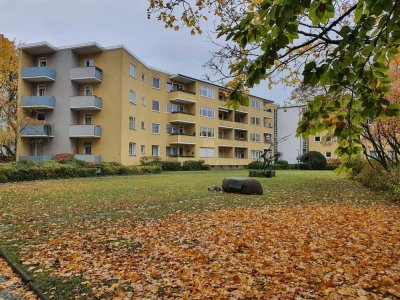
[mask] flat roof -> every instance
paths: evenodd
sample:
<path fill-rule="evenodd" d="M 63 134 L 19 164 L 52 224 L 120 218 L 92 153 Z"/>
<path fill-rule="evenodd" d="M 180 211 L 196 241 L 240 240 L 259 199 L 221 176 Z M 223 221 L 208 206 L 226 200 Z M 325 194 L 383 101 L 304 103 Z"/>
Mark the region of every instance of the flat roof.
<path fill-rule="evenodd" d="M 189 83 L 197 81 L 217 87 L 225 90 L 229 90 L 225 87 L 211 82 L 181 74 L 174 74 L 149 66 L 143 61 L 134 54 L 127 48 L 123 45 L 119 45 L 107 47 L 102 46 L 96 42 L 92 42 L 67 46 L 58 47 L 54 46 L 44 40 L 43 42 L 34 43 L 28 44 L 21 44 L 17 47 L 33 55 L 45 54 L 49 54 L 61 50 L 65 50 L 69 49 L 76 53 L 81 55 L 85 55 L 93 53 L 97 53 L 109 50 L 122 49 L 136 59 L 141 63 L 148 69 L 167 74 L 169 75 L 171 79 L 175 79 L 184 82 Z M 274 101 L 264 98 L 250 94 L 249 95 L 250 97 L 259 99 L 266 102 L 274 103 Z"/>

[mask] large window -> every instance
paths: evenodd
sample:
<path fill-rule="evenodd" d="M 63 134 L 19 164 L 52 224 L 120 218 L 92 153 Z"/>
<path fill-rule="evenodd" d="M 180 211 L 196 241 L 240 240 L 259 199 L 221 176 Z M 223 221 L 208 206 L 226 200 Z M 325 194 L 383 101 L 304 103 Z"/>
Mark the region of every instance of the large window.
<path fill-rule="evenodd" d="M 256 117 L 251 117 L 251 124 L 253 125 L 257 125 L 258 127 L 261 123 L 261 122 L 260 118 Z"/>
<path fill-rule="evenodd" d="M 252 142 L 261 142 L 261 135 L 259 134 L 252 133 L 250 136 Z"/>
<path fill-rule="evenodd" d="M 136 130 L 136 118 L 134 117 L 129 117 L 129 129 L 132 130 Z"/>
<path fill-rule="evenodd" d="M 152 87 L 156 89 L 159 89 L 160 87 L 160 78 L 154 77 L 152 79 Z"/>
<path fill-rule="evenodd" d="M 135 91 L 131 89 L 130 91 L 130 95 L 129 99 L 130 103 L 135 104 L 136 104 L 136 91 Z"/>
<path fill-rule="evenodd" d="M 136 79 L 137 75 L 137 69 L 135 65 L 131 63 L 130 66 L 130 76 Z"/>
<path fill-rule="evenodd" d="M 152 123 L 152 133 L 155 134 L 160 134 L 160 124 L 156 123 Z"/>
<path fill-rule="evenodd" d="M 157 157 L 160 156 L 160 149 L 159 145 L 152 145 L 152 156 L 153 156 Z"/>
<path fill-rule="evenodd" d="M 214 138 L 214 128 L 210 128 L 202 127 L 200 129 L 200 136 L 203 137 L 207 137 Z"/>
<path fill-rule="evenodd" d="M 159 112 L 160 112 L 160 102 L 157 100 L 152 100 L 152 111 Z"/>
<path fill-rule="evenodd" d="M 200 147 L 199 152 L 199 156 L 202 158 L 210 158 L 215 157 L 215 152 L 214 148 L 212 148 Z"/>
<path fill-rule="evenodd" d="M 261 154 L 260 151 L 256 150 L 252 150 L 251 153 L 251 159 L 255 160 L 259 159 Z"/>
<path fill-rule="evenodd" d="M 183 105 L 171 104 L 173 103 L 167 103 L 167 113 L 182 112 L 184 112 L 184 108 Z"/>
<path fill-rule="evenodd" d="M 129 156 L 135 156 L 136 154 L 136 143 L 129 143 Z"/>
<path fill-rule="evenodd" d="M 200 107 L 200 116 L 204 117 L 213 118 L 214 118 L 214 109 L 205 107 Z"/>
<path fill-rule="evenodd" d="M 261 110 L 262 108 L 262 106 L 261 101 L 256 100 L 252 99 L 254 100 L 251 100 L 251 107 L 255 109 Z"/>
<path fill-rule="evenodd" d="M 200 94 L 201 96 L 213 99 L 215 98 L 214 89 L 211 88 L 206 86 L 201 86 L 200 89 Z"/>

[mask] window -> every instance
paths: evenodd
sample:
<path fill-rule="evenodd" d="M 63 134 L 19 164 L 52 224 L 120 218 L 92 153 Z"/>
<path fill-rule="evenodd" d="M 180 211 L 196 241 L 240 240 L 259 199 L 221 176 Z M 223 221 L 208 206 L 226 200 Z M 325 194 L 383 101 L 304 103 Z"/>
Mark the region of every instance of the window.
<path fill-rule="evenodd" d="M 332 137 L 330 136 L 326 136 L 326 142 L 331 142 L 332 141 Z"/>
<path fill-rule="evenodd" d="M 170 103 L 167 103 L 167 113 L 184 112 L 184 108 L 183 105 L 178 105 Z"/>
<path fill-rule="evenodd" d="M 92 153 L 92 144 L 89 142 L 85 143 L 84 144 L 84 155 L 91 155 Z"/>
<path fill-rule="evenodd" d="M 41 67 L 47 67 L 47 57 L 43 57 L 45 56 L 41 57 L 38 59 L 38 66 Z"/>
<path fill-rule="evenodd" d="M 200 136 L 203 137 L 207 137 L 214 138 L 214 128 L 210 128 L 202 127 L 200 129 Z"/>
<path fill-rule="evenodd" d="M 332 153 L 330 152 L 326 152 L 326 156 L 325 154 L 326 158 L 331 158 L 332 157 Z"/>
<path fill-rule="evenodd" d="M 251 141 L 254 142 L 261 142 L 261 138 L 260 134 L 256 134 L 252 133 L 253 134 L 250 134 Z"/>
<path fill-rule="evenodd" d="M 152 80 L 152 87 L 156 89 L 159 89 L 160 87 L 160 79 L 156 77 L 153 77 Z"/>
<path fill-rule="evenodd" d="M 141 153 L 144 154 L 145 154 L 145 145 L 141 145 Z"/>
<path fill-rule="evenodd" d="M 142 72 L 141 77 L 142 81 L 145 81 L 145 73 Z"/>
<path fill-rule="evenodd" d="M 262 108 L 261 102 L 257 100 L 251 100 L 251 107 L 255 109 L 261 110 Z"/>
<path fill-rule="evenodd" d="M 267 143 L 271 143 L 272 141 L 272 135 L 267 133 L 265 133 L 264 136 L 264 142 Z"/>
<path fill-rule="evenodd" d="M 315 136 L 314 139 L 315 142 L 320 142 L 321 141 L 321 137 L 319 136 Z"/>
<path fill-rule="evenodd" d="M 130 71 L 130 76 L 136 79 L 137 74 L 137 70 L 136 65 L 135 65 L 131 63 L 130 64 L 130 69 L 129 73 Z"/>
<path fill-rule="evenodd" d="M 152 145 L 152 156 L 156 156 L 156 157 L 160 156 L 160 147 L 157 145 Z"/>
<path fill-rule="evenodd" d="M 160 134 L 160 124 L 156 123 L 152 123 L 152 133 L 155 134 Z"/>
<path fill-rule="evenodd" d="M 40 121 L 44 121 L 45 119 L 45 113 L 43 112 L 37 112 L 36 117 L 36 119 Z"/>
<path fill-rule="evenodd" d="M 93 94 L 93 87 L 91 86 L 85 86 L 84 89 L 84 95 L 87 96 L 92 96 Z"/>
<path fill-rule="evenodd" d="M 86 59 L 84 63 L 84 66 L 87 67 L 93 67 L 94 65 L 94 60 L 91 58 L 87 59 Z"/>
<path fill-rule="evenodd" d="M 199 156 L 202 158 L 210 158 L 215 157 L 215 152 L 214 148 L 210 148 L 200 147 L 199 152 Z"/>
<path fill-rule="evenodd" d="M 152 111 L 159 112 L 160 112 L 160 102 L 157 100 L 152 100 Z"/>
<path fill-rule="evenodd" d="M 214 89 L 210 88 L 211 87 L 201 86 L 200 89 L 200 94 L 201 96 L 214 99 L 215 98 L 214 95 Z"/>
<path fill-rule="evenodd" d="M 214 109 L 205 107 L 200 107 L 200 116 L 204 117 L 213 118 L 214 118 Z"/>
<path fill-rule="evenodd" d="M 43 141 L 39 140 L 34 140 L 30 142 L 29 147 L 29 155 L 32 156 L 40 156 L 44 155 L 44 148 Z"/>
<path fill-rule="evenodd" d="M 130 92 L 130 100 L 129 98 L 130 103 L 135 104 L 136 104 L 136 91 L 135 91 L 131 89 Z"/>
<path fill-rule="evenodd" d="M 175 91 L 180 91 L 185 89 L 183 85 L 169 82 L 167 82 L 166 85 L 166 89 L 168 92 Z"/>
<path fill-rule="evenodd" d="M 254 150 L 252 150 L 251 153 L 251 158 L 254 160 L 256 160 L 260 158 L 260 151 Z"/>
<path fill-rule="evenodd" d="M 92 115 L 84 115 L 84 121 L 83 119 L 84 125 L 91 125 L 92 123 Z"/>
<path fill-rule="evenodd" d="M 37 96 L 46 96 L 46 86 L 45 84 L 41 84 L 37 86 Z"/>
<path fill-rule="evenodd" d="M 141 129 L 144 130 L 145 130 L 145 121 L 141 121 Z"/>
<path fill-rule="evenodd" d="M 136 156 L 136 143 L 134 143 L 130 142 L 129 145 L 129 156 Z"/>
<path fill-rule="evenodd" d="M 144 96 L 141 98 L 141 102 L 142 106 L 146 106 L 146 98 Z"/>
<path fill-rule="evenodd" d="M 251 117 L 251 124 L 253 125 L 257 125 L 258 127 L 261 123 L 260 118 L 256 117 Z"/>
<path fill-rule="evenodd" d="M 132 130 L 136 130 L 136 118 L 134 117 L 129 117 L 129 129 Z"/>

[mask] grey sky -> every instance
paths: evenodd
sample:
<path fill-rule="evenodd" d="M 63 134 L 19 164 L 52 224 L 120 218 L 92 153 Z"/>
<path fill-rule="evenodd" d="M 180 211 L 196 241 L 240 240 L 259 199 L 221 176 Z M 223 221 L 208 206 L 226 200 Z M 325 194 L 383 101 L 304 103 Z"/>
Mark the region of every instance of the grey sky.
<path fill-rule="evenodd" d="M 165 29 L 162 23 L 154 19 L 147 20 L 147 0 L 0 0 L 0 33 L 11 39 L 15 39 L 17 43 L 30 43 L 46 41 L 56 46 L 63 46 L 96 41 L 104 46 L 124 45 L 149 65 L 169 72 L 180 73 L 202 79 L 208 70 L 202 67 L 209 57 L 213 46 L 208 40 L 206 34 L 199 36 L 191 36 L 187 30 L 174 31 Z M 270 91 L 264 83 L 252 90 L 255 95 L 273 100 L 279 104 L 287 99 L 290 93 L 290 89 L 284 86 L 276 86 Z"/>

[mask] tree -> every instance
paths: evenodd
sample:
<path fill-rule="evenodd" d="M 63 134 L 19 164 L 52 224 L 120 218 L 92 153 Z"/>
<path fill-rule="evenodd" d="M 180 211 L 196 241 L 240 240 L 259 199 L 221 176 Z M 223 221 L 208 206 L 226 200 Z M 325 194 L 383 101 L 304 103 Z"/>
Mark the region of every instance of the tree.
<path fill-rule="evenodd" d="M 321 89 L 321 93 L 308 103 L 308 108 L 299 124 L 298 133 L 306 137 L 324 131 L 332 131 L 338 138 L 338 145 L 337 153 L 344 163 L 342 170 L 350 166 L 351 158 L 364 151 L 361 138 L 363 130 L 362 124 L 369 120 L 383 120 L 400 114 L 400 104 L 389 102 L 387 95 L 390 86 L 389 63 L 399 53 L 400 41 L 400 0 L 226 0 L 150 0 L 149 15 L 154 14 L 170 28 L 179 29 L 178 19 L 175 15 L 177 11 L 182 11 L 180 18 L 183 24 L 192 29 L 192 34 L 201 33 L 201 23 L 209 14 L 214 13 L 218 37 L 224 37 L 226 41 L 215 54 L 209 65 L 216 72 L 226 79 L 230 79 L 230 97 L 232 101 L 244 101 L 243 91 L 266 79 L 272 85 L 280 75 L 280 80 L 292 84 L 303 84 Z"/>
<path fill-rule="evenodd" d="M 0 147 L 7 149 L 5 154 L 10 156 L 15 155 L 16 144 L 19 136 L 20 125 L 20 121 L 18 117 L 17 103 L 18 87 L 18 53 L 14 42 L 0 34 L 0 128 Z M 0 155 L 4 155 L 1 152 Z"/>

